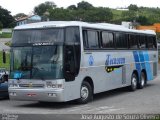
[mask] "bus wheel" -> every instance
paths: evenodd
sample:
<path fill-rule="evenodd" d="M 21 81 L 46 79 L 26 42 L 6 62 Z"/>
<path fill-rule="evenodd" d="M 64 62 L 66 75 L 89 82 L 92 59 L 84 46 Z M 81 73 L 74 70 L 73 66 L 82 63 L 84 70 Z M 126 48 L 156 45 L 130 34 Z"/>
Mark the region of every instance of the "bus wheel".
<path fill-rule="evenodd" d="M 141 89 L 145 86 L 146 81 L 146 77 L 144 73 L 145 72 L 141 72 L 140 80 L 138 84 L 138 88 Z"/>
<path fill-rule="evenodd" d="M 85 104 L 92 100 L 93 96 L 92 88 L 90 84 L 88 82 L 84 81 L 81 86 L 80 93 L 80 98 L 78 100 L 79 103 L 84 104 Z"/>
<path fill-rule="evenodd" d="M 137 75 L 134 73 L 133 72 L 131 79 L 131 84 L 130 89 L 131 91 L 135 91 L 137 87 L 137 80 L 138 82 Z"/>

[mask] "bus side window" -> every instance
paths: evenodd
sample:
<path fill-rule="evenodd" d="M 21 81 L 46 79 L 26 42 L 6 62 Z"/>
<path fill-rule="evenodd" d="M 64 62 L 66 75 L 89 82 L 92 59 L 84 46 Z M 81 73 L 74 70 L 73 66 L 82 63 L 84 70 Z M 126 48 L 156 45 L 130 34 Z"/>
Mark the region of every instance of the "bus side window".
<path fill-rule="evenodd" d="M 139 44 L 140 36 L 138 35 L 134 36 L 136 37 L 137 47 L 140 48 L 140 42 Z"/>
<path fill-rule="evenodd" d="M 132 34 L 130 34 L 129 37 L 129 48 L 133 49 L 137 49 L 138 47 L 138 41 L 136 35 Z"/>
<path fill-rule="evenodd" d="M 147 38 L 148 48 L 151 49 L 153 48 L 153 45 L 152 40 L 150 36 L 147 36 Z"/>
<path fill-rule="evenodd" d="M 87 34 L 87 30 L 83 30 L 83 42 L 84 48 L 87 48 L 85 49 L 89 48 L 88 45 L 88 39 Z"/>
<path fill-rule="evenodd" d="M 157 45 L 156 36 L 153 36 L 153 44 L 154 48 L 157 48 Z"/>
<path fill-rule="evenodd" d="M 102 32 L 102 48 L 114 48 L 113 35 L 113 33 L 107 32 Z"/>
<path fill-rule="evenodd" d="M 88 34 L 88 42 L 89 48 L 98 48 L 99 47 L 98 42 L 98 32 L 96 31 L 89 31 L 87 32 Z"/>
<path fill-rule="evenodd" d="M 117 33 L 115 34 L 116 36 L 116 48 L 122 48 L 120 49 L 124 48 L 124 49 L 128 48 L 127 43 L 127 36 L 123 33 Z"/>
<path fill-rule="evenodd" d="M 76 44 L 80 44 L 80 36 L 79 27 L 67 27 L 66 30 L 66 41 L 64 42 L 69 43 L 74 44 L 72 43 Z"/>
<path fill-rule="evenodd" d="M 142 50 L 143 49 L 147 48 L 146 40 L 144 35 L 141 35 L 139 41 L 139 46 Z"/>
<path fill-rule="evenodd" d="M 147 36 L 147 40 L 148 46 L 149 49 L 153 49 L 157 48 L 156 37 L 152 36 Z"/>
<path fill-rule="evenodd" d="M 98 31 L 90 30 L 83 30 L 83 37 L 84 47 L 87 48 L 91 49 L 95 49 L 99 48 L 98 37 Z"/>

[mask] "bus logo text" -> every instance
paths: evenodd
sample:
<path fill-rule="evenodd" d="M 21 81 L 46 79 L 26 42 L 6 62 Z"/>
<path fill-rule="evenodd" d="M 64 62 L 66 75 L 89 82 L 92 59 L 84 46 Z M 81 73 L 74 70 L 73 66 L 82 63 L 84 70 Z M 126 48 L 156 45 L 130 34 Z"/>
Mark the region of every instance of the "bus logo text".
<path fill-rule="evenodd" d="M 126 63 L 125 62 L 125 58 L 112 58 L 111 55 L 107 55 L 107 59 L 106 60 L 105 65 L 118 65 Z"/>

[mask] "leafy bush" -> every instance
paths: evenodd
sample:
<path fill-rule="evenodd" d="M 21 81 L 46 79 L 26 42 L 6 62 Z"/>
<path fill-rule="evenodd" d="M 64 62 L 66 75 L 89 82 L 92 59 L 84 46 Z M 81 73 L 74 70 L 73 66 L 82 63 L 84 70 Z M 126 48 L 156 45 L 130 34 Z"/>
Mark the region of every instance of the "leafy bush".
<path fill-rule="evenodd" d="M 0 31 L 3 27 L 3 25 L 1 21 L 0 22 Z"/>
<path fill-rule="evenodd" d="M 0 33 L 0 38 L 11 38 L 12 37 L 12 33 L 2 33 L 1 35 Z"/>
<path fill-rule="evenodd" d="M 10 54 L 8 53 L 6 53 L 6 63 L 4 65 L 3 60 L 3 56 L 2 58 L 3 54 L 1 50 L 0 52 L 0 68 L 7 68 L 5 69 L 9 70 L 10 64 Z"/>

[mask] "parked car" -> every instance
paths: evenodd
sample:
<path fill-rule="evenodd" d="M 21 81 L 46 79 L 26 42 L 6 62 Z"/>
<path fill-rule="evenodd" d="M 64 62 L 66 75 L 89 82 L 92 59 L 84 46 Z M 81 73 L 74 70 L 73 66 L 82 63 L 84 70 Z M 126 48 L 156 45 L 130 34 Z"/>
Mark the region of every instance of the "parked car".
<path fill-rule="evenodd" d="M 4 68 L 0 68 L 0 97 L 8 97 L 8 78 L 9 72 Z"/>
<path fill-rule="evenodd" d="M 0 68 L 0 80 L 4 80 L 3 79 L 6 81 L 8 81 L 8 77 L 9 73 L 5 68 Z"/>

